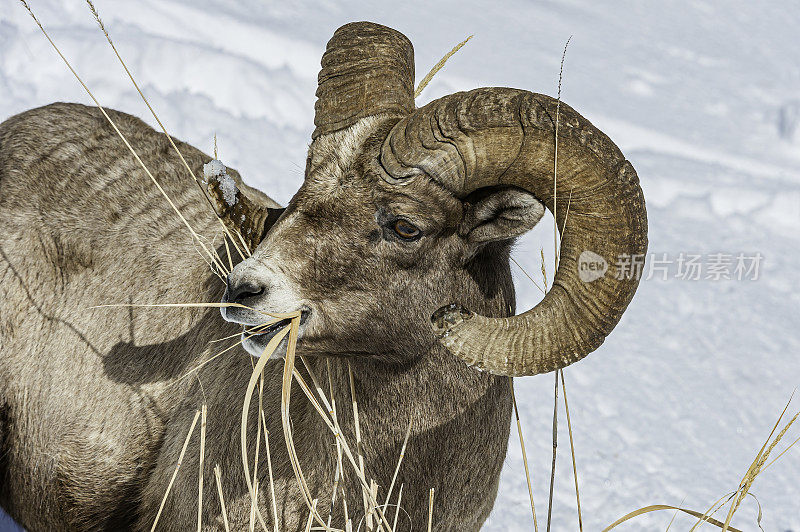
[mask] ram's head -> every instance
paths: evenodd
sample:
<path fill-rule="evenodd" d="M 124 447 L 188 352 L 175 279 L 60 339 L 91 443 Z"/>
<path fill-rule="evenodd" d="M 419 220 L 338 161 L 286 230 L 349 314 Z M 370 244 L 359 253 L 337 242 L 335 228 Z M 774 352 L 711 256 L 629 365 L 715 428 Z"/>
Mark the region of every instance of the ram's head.
<path fill-rule="evenodd" d="M 396 357 L 418 352 L 419 341 L 440 342 L 469 364 L 502 375 L 531 375 L 567 366 L 597 348 L 617 323 L 636 290 L 638 279 L 609 272 L 590 282 L 580 279 L 579 256 L 588 251 L 613 264 L 617 257 L 644 254 L 647 245 L 645 205 L 636 173 L 612 141 L 568 105 L 559 105 L 557 178 L 554 183 L 556 99 L 510 88 L 484 88 L 446 96 L 417 109 L 414 103 L 413 47 L 405 36 L 381 25 L 361 22 L 341 27 L 332 38 L 322 59 L 313 139 L 308 156 L 305 182 L 275 224 L 265 222 L 271 213 L 240 196 L 235 212 L 221 203 L 228 224 L 246 228 L 247 237 L 259 247 L 231 273 L 226 298 L 266 312 L 305 311 L 300 343 L 305 352 Z M 508 266 L 509 243 L 536 225 L 547 207 L 555 216 L 561 232 L 560 263 L 551 288 L 539 305 L 522 314 L 508 318 L 513 294 Z M 264 317 L 246 309 L 224 309 L 225 318 L 248 325 L 262 321 Z M 247 339 L 248 351 L 259 353 L 272 331 Z"/>

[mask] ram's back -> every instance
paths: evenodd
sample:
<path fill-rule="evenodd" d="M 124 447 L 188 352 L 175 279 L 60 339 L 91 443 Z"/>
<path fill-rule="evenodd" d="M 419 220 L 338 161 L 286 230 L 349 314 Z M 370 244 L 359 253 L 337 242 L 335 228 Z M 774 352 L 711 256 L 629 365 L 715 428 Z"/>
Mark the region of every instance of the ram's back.
<path fill-rule="evenodd" d="M 59 103 L 21 113 L 0 125 L 0 415 L 0 504 L 30 529 L 45 529 L 66 521 L 73 527 L 99 529 L 125 525 L 134 517 L 137 492 L 150 469 L 173 405 L 162 392 L 196 360 L 223 326 L 215 310 L 164 310 L 133 307 L 92 309 L 93 305 L 218 301 L 223 287 L 202 258 L 198 243 L 96 108 Z M 109 110 L 112 117 L 191 226 L 212 250 L 222 243 L 219 227 L 202 195 L 165 138 L 135 117 Z M 177 144 L 197 175 L 210 157 L 187 145 Z M 29 501 L 43 501 L 38 508 Z"/>

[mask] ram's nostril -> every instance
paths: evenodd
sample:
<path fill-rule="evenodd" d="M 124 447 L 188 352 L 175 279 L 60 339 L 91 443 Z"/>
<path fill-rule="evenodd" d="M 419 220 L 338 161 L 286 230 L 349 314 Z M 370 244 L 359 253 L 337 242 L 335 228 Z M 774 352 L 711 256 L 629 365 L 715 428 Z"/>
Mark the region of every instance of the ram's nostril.
<path fill-rule="evenodd" d="M 246 304 L 249 299 L 260 295 L 264 293 L 264 287 L 247 282 L 236 285 L 228 285 L 228 290 L 227 301 L 231 303 Z"/>

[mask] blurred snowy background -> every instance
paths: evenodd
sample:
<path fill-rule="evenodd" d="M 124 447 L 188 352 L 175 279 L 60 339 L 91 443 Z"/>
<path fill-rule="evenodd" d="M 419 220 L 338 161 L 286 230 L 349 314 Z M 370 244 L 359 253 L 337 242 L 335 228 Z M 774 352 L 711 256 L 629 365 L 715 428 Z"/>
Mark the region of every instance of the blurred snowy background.
<path fill-rule="evenodd" d="M 474 37 L 421 94 L 418 106 L 450 92 L 491 85 L 516 87 L 555 95 L 563 43 L 572 35 L 564 70 L 563 99 L 607 133 L 620 147 L 639 173 L 648 205 L 651 251 L 639 291 L 621 323 L 600 350 L 565 371 L 573 427 L 585 530 L 599 530 L 631 510 L 655 503 L 680 505 L 702 511 L 736 487 L 800 379 L 800 59 L 800 8 L 791 2 L 615 1 L 509 1 L 495 4 L 470 0 L 353 2 L 341 1 L 97 0 L 97 7 L 121 52 L 171 133 L 210 153 L 216 132 L 221 159 L 278 201 L 286 203 L 301 183 L 307 145 L 313 126 L 314 93 L 320 57 L 335 28 L 349 21 L 370 20 L 402 30 L 415 44 L 418 80 L 454 45 L 472 33 Z M 90 102 L 17 1 L 0 0 L 0 120 L 26 109 L 55 101 Z M 151 119 L 81 0 L 31 0 L 31 6 L 104 105 Z M 551 454 L 552 374 L 516 380 L 541 528 L 545 516 Z M 752 489 L 762 504 L 764 530 L 800 532 L 800 449 L 793 449 L 758 479 Z M 518 440 L 514 430 L 495 508 L 485 531 L 532 530 L 530 508 Z M 572 468 L 562 402 L 553 530 L 577 530 Z M 531 273 L 539 272 L 541 246 L 552 264 L 552 220 L 521 240 L 514 257 Z M 672 513 L 661 512 L 622 526 L 621 530 L 665 530 Z M 536 304 L 542 294 L 516 270 L 520 310 Z M 757 530 L 755 502 L 747 499 L 732 523 L 743 530 Z M 758 272 L 735 279 L 736 256 L 762 254 Z M 733 279 L 706 279 L 716 254 L 733 257 L 727 268 Z M 678 260 L 699 254 L 700 280 L 680 278 Z M 689 529 L 693 520 L 678 516 L 672 529 Z M 779 450 L 800 435 L 799 427 L 791 430 Z"/>

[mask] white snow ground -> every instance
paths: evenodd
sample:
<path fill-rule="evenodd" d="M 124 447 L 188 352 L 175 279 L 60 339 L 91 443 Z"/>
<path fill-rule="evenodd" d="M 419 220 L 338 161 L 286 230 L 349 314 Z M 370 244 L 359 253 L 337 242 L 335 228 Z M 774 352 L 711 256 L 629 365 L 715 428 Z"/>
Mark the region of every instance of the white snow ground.
<path fill-rule="evenodd" d="M 712 253 L 763 255 L 758 281 L 644 280 L 624 319 L 602 348 L 566 371 L 579 474 L 584 530 L 598 530 L 635 508 L 656 503 L 679 505 L 703 511 L 721 495 L 734 490 L 800 379 L 799 287 L 800 169 L 800 8 L 790 2 L 708 1 L 509 1 L 495 7 L 476 1 L 347 2 L 340 0 L 282 2 L 191 0 L 97 1 L 97 6 L 119 48 L 171 133 L 209 152 L 216 132 L 222 160 L 283 204 L 300 185 L 312 125 L 316 76 L 322 52 L 335 27 L 352 20 L 373 20 L 402 30 L 415 43 L 418 80 L 455 43 L 476 34 L 423 92 L 419 104 L 454 91 L 488 85 L 512 86 L 555 95 L 563 42 L 572 35 L 565 66 L 563 98 L 613 138 L 638 170 L 648 204 L 651 252 L 675 261 L 681 252 L 702 254 L 705 268 Z M 0 0 L 0 118 L 56 100 L 90 102 L 16 0 Z M 151 120 L 81 0 L 31 0 L 31 4 L 67 56 L 104 104 Z M 551 446 L 552 374 L 516 380 L 541 527 L 545 519 Z M 758 479 L 752 489 L 762 504 L 764 530 L 800 532 L 800 449 L 793 449 Z M 497 503 L 484 530 L 531 530 L 530 507 L 517 437 L 513 431 Z M 573 481 L 562 404 L 553 530 L 577 529 Z M 552 218 L 520 243 L 515 256 L 530 272 L 539 272 L 539 248 L 552 251 Z M 619 527 L 623 530 L 664 530 L 672 515 L 663 511 Z M 747 499 L 732 523 L 743 530 L 757 530 L 755 501 Z M 542 296 L 519 274 L 519 309 L 529 308 Z M 680 515 L 672 529 L 688 529 L 693 521 Z M 793 428 L 779 449 L 800 435 L 800 428 Z"/>

